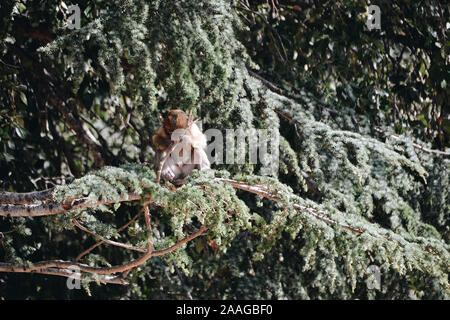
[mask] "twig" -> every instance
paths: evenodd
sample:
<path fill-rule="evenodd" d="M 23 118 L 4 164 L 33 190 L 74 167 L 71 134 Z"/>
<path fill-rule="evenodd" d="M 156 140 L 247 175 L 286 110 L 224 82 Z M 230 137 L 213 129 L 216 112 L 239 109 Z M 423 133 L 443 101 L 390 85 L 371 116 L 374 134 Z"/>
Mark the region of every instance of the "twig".
<path fill-rule="evenodd" d="M 153 254 L 154 250 L 152 238 L 151 226 L 150 221 L 150 214 L 148 206 L 148 202 L 146 202 L 143 207 L 144 211 L 145 219 L 148 232 L 149 230 L 148 241 L 148 249 L 147 249 L 149 253 Z"/>
<path fill-rule="evenodd" d="M 1 63 L 7 67 L 15 69 L 20 69 L 20 67 L 7 63 L 0 59 L 0 63 Z"/>
<path fill-rule="evenodd" d="M 445 156 L 450 156 L 450 153 L 444 151 L 432 149 L 427 148 L 416 143 L 412 143 L 413 147 L 414 147 L 422 151 L 430 153 L 433 153 Z M 395 140 L 404 142 L 406 141 L 399 136 L 392 134 L 388 136 L 392 138 Z M 386 135 L 381 129 L 377 128 L 374 130 L 381 134 L 386 136 Z"/>
<path fill-rule="evenodd" d="M 103 243 L 107 243 L 116 246 L 131 250 L 142 252 L 146 252 L 147 250 L 148 249 L 133 246 L 118 242 L 110 240 L 107 239 L 98 235 L 94 232 L 90 230 L 85 227 L 75 218 L 73 218 L 72 221 L 78 228 L 94 236 L 95 236 L 99 237 L 102 241 Z"/>
<path fill-rule="evenodd" d="M 75 260 L 76 261 L 78 262 L 84 256 L 93 250 L 97 247 L 104 243 L 104 241 L 102 240 L 93 245 L 89 248 L 78 255 Z M 142 214 L 143 210 L 142 208 L 132 219 L 116 231 L 119 232 L 123 230 L 129 226 L 132 223 Z"/>
<path fill-rule="evenodd" d="M 30 68 L 34 74 L 38 75 L 43 79 L 37 83 L 41 86 L 39 88 L 42 93 L 47 95 L 47 99 L 59 110 L 70 129 L 75 132 L 79 141 L 87 145 L 93 157 L 95 164 L 99 167 L 103 167 L 105 164 L 102 153 L 102 146 L 96 143 L 89 135 L 82 126 L 83 122 L 78 117 L 76 108 L 69 109 L 66 102 L 71 103 L 66 91 L 64 87 L 55 88 L 53 84 L 61 82 L 47 71 L 48 65 L 45 69 L 37 59 L 26 52 L 22 48 L 8 43 L 8 47 L 14 55 L 18 57 L 22 62 L 25 58 L 31 60 Z M 44 87 L 44 83 L 50 84 Z M 72 92 L 70 96 L 74 96 Z"/>
<path fill-rule="evenodd" d="M 247 66 L 247 70 L 249 74 L 249 75 L 259 80 L 270 90 L 282 96 L 292 99 L 296 101 L 300 101 L 300 103 L 305 103 L 304 99 L 300 96 L 289 93 L 288 91 L 280 88 L 268 80 L 264 78 L 260 75 L 253 71 L 248 67 Z M 325 110 L 329 113 L 334 116 L 340 115 L 339 111 L 326 107 L 326 105 L 318 99 L 314 97 L 310 97 L 310 98 L 315 100 L 318 105 L 318 107 L 324 110 Z M 280 111 L 277 112 L 280 113 Z"/>
<path fill-rule="evenodd" d="M 280 225 L 283 218 L 285 216 L 287 211 L 287 207 L 285 206 L 281 215 L 280 216 L 280 217 L 273 227 L 269 235 L 269 238 L 273 237 L 271 236 L 273 235 Z"/>
<path fill-rule="evenodd" d="M 204 232 L 209 229 L 208 228 L 207 226 L 202 226 L 198 231 L 191 235 L 178 242 L 172 246 L 168 248 L 160 250 L 155 251 L 153 252 L 153 256 L 160 256 L 168 253 L 173 251 L 181 246 L 185 243 L 190 241 L 204 234 Z"/>

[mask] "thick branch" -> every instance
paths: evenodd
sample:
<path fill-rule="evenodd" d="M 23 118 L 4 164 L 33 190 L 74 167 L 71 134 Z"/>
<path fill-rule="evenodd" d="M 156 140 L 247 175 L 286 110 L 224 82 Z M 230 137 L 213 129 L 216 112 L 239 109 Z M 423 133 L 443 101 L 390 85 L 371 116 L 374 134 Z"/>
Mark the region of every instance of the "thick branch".
<path fill-rule="evenodd" d="M 172 252 L 187 242 L 192 240 L 202 235 L 207 228 L 206 226 L 202 226 L 198 231 L 178 242 L 174 245 L 166 249 L 154 251 L 152 250 L 153 246 L 151 239 L 149 239 L 148 251 L 141 257 L 122 265 L 110 267 L 92 267 L 84 264 L 68 261 L 57 260 L 47 261 L 43 261 L 35 263 L 31 266 L 25 267 L 19 267 L 6 263 L 0 263 L 0 272 L 25 272 L 32 273 L 44 271 L 49 268 L 68 269 L 74 269 L 76 268 L 84 272 L 107 275 L 108 274 L 117 273 L 127 271 L 144 263 L 150 258 L 154 256 L 160 256 Z M 149 211 L 143 211 L 147 214 Z"/>
<path fill-rule="evenodd" d="M 101 200 L 94 202 L 89 202 L 87 198 L 83 198 L 68 200 L 61 203 L 52 202 L 33 205 L 20 205 L 0 204 L 0 216 L 15 217 L 21 217 L 28 216 L 26 217 L 53 215 L 67 212 L 75 209 L 98 206 L 99 205 L 106 205 L 121 202 L 140 200 L 142 196 L 132 193 L 121 197 L 117 201 L 111 200 Z"/>
<path fill-rule="evenodd" d="M 0 204 L 30 204 L 39 201 L 52 200 L 52 193 L 55 188 L 51 188 L 45 190 L 33 192 L 23 193 L 16 193 L 10 192 L 0 191 Z"/>
<path fill-rule="evenodd" d="M 267 190 L 258 186 L 254 186 L 247 184 L 249 183 L 223 178 L 215 178 L 215 181 L 225 182 L 231 184 L 235 188 L 241 189 L 252 193 L 257 194 L 263 197 L 280 203 L 284 203 L 282 199 L 272 194 Z M 297 204 L 293 204 L 293 207 L 297 210 L 305 212 L 330 225 L 337 226 L 344 228 L 356 233 L 362 233 L 365 231 L 360 229 L 349 226 L 350 225 L 341 224 L 323 215 L 328 215 L 326 212 L 313 208 Z"/>
<path fill-rule="evenodd" d="M 80 274 L 67 269 L 50 268 L 46 268 L 41 270 L 31 272 L 31 273 L 51 275 L 55 275 L 60 276 L 76 279 L 83 280 L 87 278 Z M 93 282 L 96 281 L 113 284 L 127 285 L 128 283 L 127 281 L 121 278 L 107 275 L 96 275 L 96 278 L 89 278 L 89 281 Z M 0 270 L 4 266 L 8 265 L 4 263 L 0 263 Z M 14 271 L 17 272 L 24 272 L 28 273 L 28 271 Z"/>
<path fill-rule="evenodd" d="M 267 88 L 273 92 L 291 99 L 297 100 L 301 98 L 291 94 L 285 90 L 282 89 L 253 71 L 249 68 L 247 68 L 249 75 L 261 81 Z M 430 149 L 415 143 L 411 143 L 414 147 L 424 152 L 438 154 L 444 156 L 450 156 L 450 153 L 445 151 Z M 274 111 L 281 115 L 284 118 L 292 122 L 293 118 L 285 114 L 276 108 Z M 323 108 L 331 114 L 336 115 L 340 113 L 333 109 L 327 108 Z M 394 135 L 388 135 L 395 140 L 403 141 L 401 137 Z M 376 128 L 375 130 L 383 134 L 382 130 Z"/>

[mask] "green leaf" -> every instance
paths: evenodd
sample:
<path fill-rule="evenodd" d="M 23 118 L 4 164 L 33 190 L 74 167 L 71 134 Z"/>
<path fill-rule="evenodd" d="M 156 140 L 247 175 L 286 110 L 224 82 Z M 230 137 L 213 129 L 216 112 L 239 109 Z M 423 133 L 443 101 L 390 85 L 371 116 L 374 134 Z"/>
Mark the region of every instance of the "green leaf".
<path fill-rule="evenodd" d="M 22 102 L 26 105 L 28 105 L 27 98 L 24 92 L 20 92 L 20 95 L 19 95 Z"/>

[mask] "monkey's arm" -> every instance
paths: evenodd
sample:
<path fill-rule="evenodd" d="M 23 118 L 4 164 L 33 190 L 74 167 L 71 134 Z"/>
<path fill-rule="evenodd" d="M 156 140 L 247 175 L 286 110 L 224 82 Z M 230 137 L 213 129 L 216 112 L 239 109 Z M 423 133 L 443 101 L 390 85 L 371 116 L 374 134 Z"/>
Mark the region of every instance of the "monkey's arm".
<path fill-rule="evenodd" d="M 173 173 L 167 171 L 163 172 L 163 167 L 170 168 L 166 166 L 161 162 L 165 160 L 164 159 L 168 160 L 166 156 L 169 149 L 171 145 L 171 141 L 169 137 L 163 127 L 160 127 L 156 133 L 156 134 L 152 136 L 152 141 L 155 148 L 155 154 L 153 163 L 154 165 L 154 169 L 157 175 L 157 180 L 158 184 L 162 174 L 163 180 L 167 180 Z"/>
<path fill-rule="evenodd" d="M 156 150 L 162 151 L 166 151 L 169 147 L 171 143 L 171 139 L 170 138 L 166 133 L 163 127 L 160 127 L 156 133 L 156 134 L 152 136 L 152 141 L 154 146 Z"/>

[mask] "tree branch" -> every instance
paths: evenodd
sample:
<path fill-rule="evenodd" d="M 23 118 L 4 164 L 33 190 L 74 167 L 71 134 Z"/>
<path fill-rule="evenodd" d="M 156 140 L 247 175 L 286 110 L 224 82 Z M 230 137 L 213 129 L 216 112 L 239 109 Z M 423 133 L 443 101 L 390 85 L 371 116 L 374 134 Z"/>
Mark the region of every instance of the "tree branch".
<path fill-rule="evenodd" d="M 170 247 L 165 249 L 159 250 L 153 252 L 153 256 L 160 256 L 166 254 L 175 250 L 184 244 L 204 234 L 204 232 L 209 228 L 203 225 L 200 229 L 191 235 L 178 242 L 172 246 Z"/>
<path fill-rule="evenodd" d="M 278 94 L 279 95 L 292 99 L 301 103 L 305 103 L 304 99 L 300 96 L 289 93 L 288 91 L 280 88 L 274 84 L 257 73 L 253 71 L 248 67 L 247 66 L 247 70 L 249 74 L 249 75 L 261 81 L 263 85 L 265 85 L 269 90 Z M 325 110 L 329 113 L 334 116 L 339 115 L 339 111 L 329 108 L 323 105 L 323 102 L 320 101 L 316 98 L 310 97 L 314 99 L 315 99 L 319 106 L 321 108 Z M 279 114 L 278 110 L 274 110 L 277 111 Z M 289 116 L 288 119 L 290 118 Z"/>
<path fill-rule="evenodd" d="M 23 205 L 0 204 L 0 216 L 13 217 L 27 217 L 40 216 L 53 215 L 67 212 L 75 209 L 98 206 L 99 205 L 105 205 L 122 202 L 141 200 L 141 196 L 133 193 L 130 193 L 119 198 L 117 201 L 113 200 L 101 200 L 89 203 L 88 198 L 69 199 L 61 203 L 51 202 L 41 204 Z"/>
<path fill-rule="evenodd" d="M 88 229 L 84 226 L 75 218 L 71 220 L 79 229 L 88 233 L 92 235 L 100 238 L 103 243 L 107 243 L 115 246 L 120 247 L 131 250 L 142 252 L 147 252 L 147 249 L 133 246 L 118 242 L 107 239 L 98 235 L 94 232 Z"/>
<path fill-rule="evenodd" d="M 104 243 L 104 241 L 102 240 L 93 245 L 89 248 L 78 255 L 75 260 L 76 261 L 78 262 L 84 256 L 93 250 L 97 247 Z M 128 222 L 116 231 L 119 232 L 120 232 L 126 228 L 138 218 L 143 211 L 143 209 L 142 209 Z"/>
<path fill-rule="evenodd" d="M 41 270 L 31 272 L 25 271 L 15 271 L 13 272 L 26 273 L 33 273 L 40 274 L 53 275 L 65 277 L 82 280 L 84 280 L 87 278 L 79 274 L 71 271 L 67 269 L 51 268 L 46 268 Z M 106 283 L 123 285 L 127 285 L 129 284 L 126 280 L 121 278 L 108 275 L 96 275 L 95 278 L 89 278 L 90 282 L 98 281 Z M 0 269 L 5 266 L 8 267 L 8 264 L 0 263 Z"/>
<path fill-rule="evenodd" d="M 260 186 L 254 186 L 247 184 L 249 183 L 223 178 L 215 178 L 214 181 L 224 182 L 230 184 L 235 188 L 247 191 L 252 193 L 257 194 L 265 198 L 284 204 L 284 201 L 278 197 L 272 194 L 266 189 L 265 189 Z M 293 207 L 297 210 L 305 212 L 326 223 L 330 225 L 337 226 L 344 228 L 353 232 L 361 234 L 364 230 L 352 227 L 352 226 L 341 224 L 323 215 L 329 215 L 326 212 L 313 208 L 297 204 L 293 204 Z"/>
<path fill-rule="evenodd" d="M 83 264 L 75 262 L 59 260 L 43 261 L 35 263 L 31 266 L 18 267 L 7 263 L 0 263 L 0 272 L 22 272 L 35 273 L 46 272 L 49 268 L 68 269 L 72 269 L 77 268 L 81 271 L 85 272 L 105 275 L 127 271 L 144 263 L 150 258 L 154 256 L 160 256 L 172 252 L 184 244 L 202 235 L 208 229 L 206 226 L 202 226 L 199 230 L 181 240 L 169 248 L 153 251 L 153 245 L 150 234 L 147 252 L 141 257 L 119 266 L 107 267 L 93 267 Z M 144 212 L 148 215 L 148 207 Z"/>
<path fill-rule="evenodd" d="M 444 151 L 432 149 L 427 148 L 416 143 L 412 143 L 413 147 L 414 147 L 424 152 L 438 154 L 444 156 L 450 156 L 450 153 Z M 392 134 L 393 135 L 388 135 L 391 138 L 398 141 L 404 141 L 402 142 L 406 141 L 400 137 L 396 135 Z M 375 128 L 375 131 L 385 136 L 387 135 L 381 130 L 382 129 L 377 128 Z"/>
<path fill-rule="evenodd" d="M 39 201 L 52 200 L 52 195 L 54 188 L 50 188 L 45 190 L 25 193 L 16 193 L 12 192 L 0 191 L 0 204 L 30 204 Z"/>

